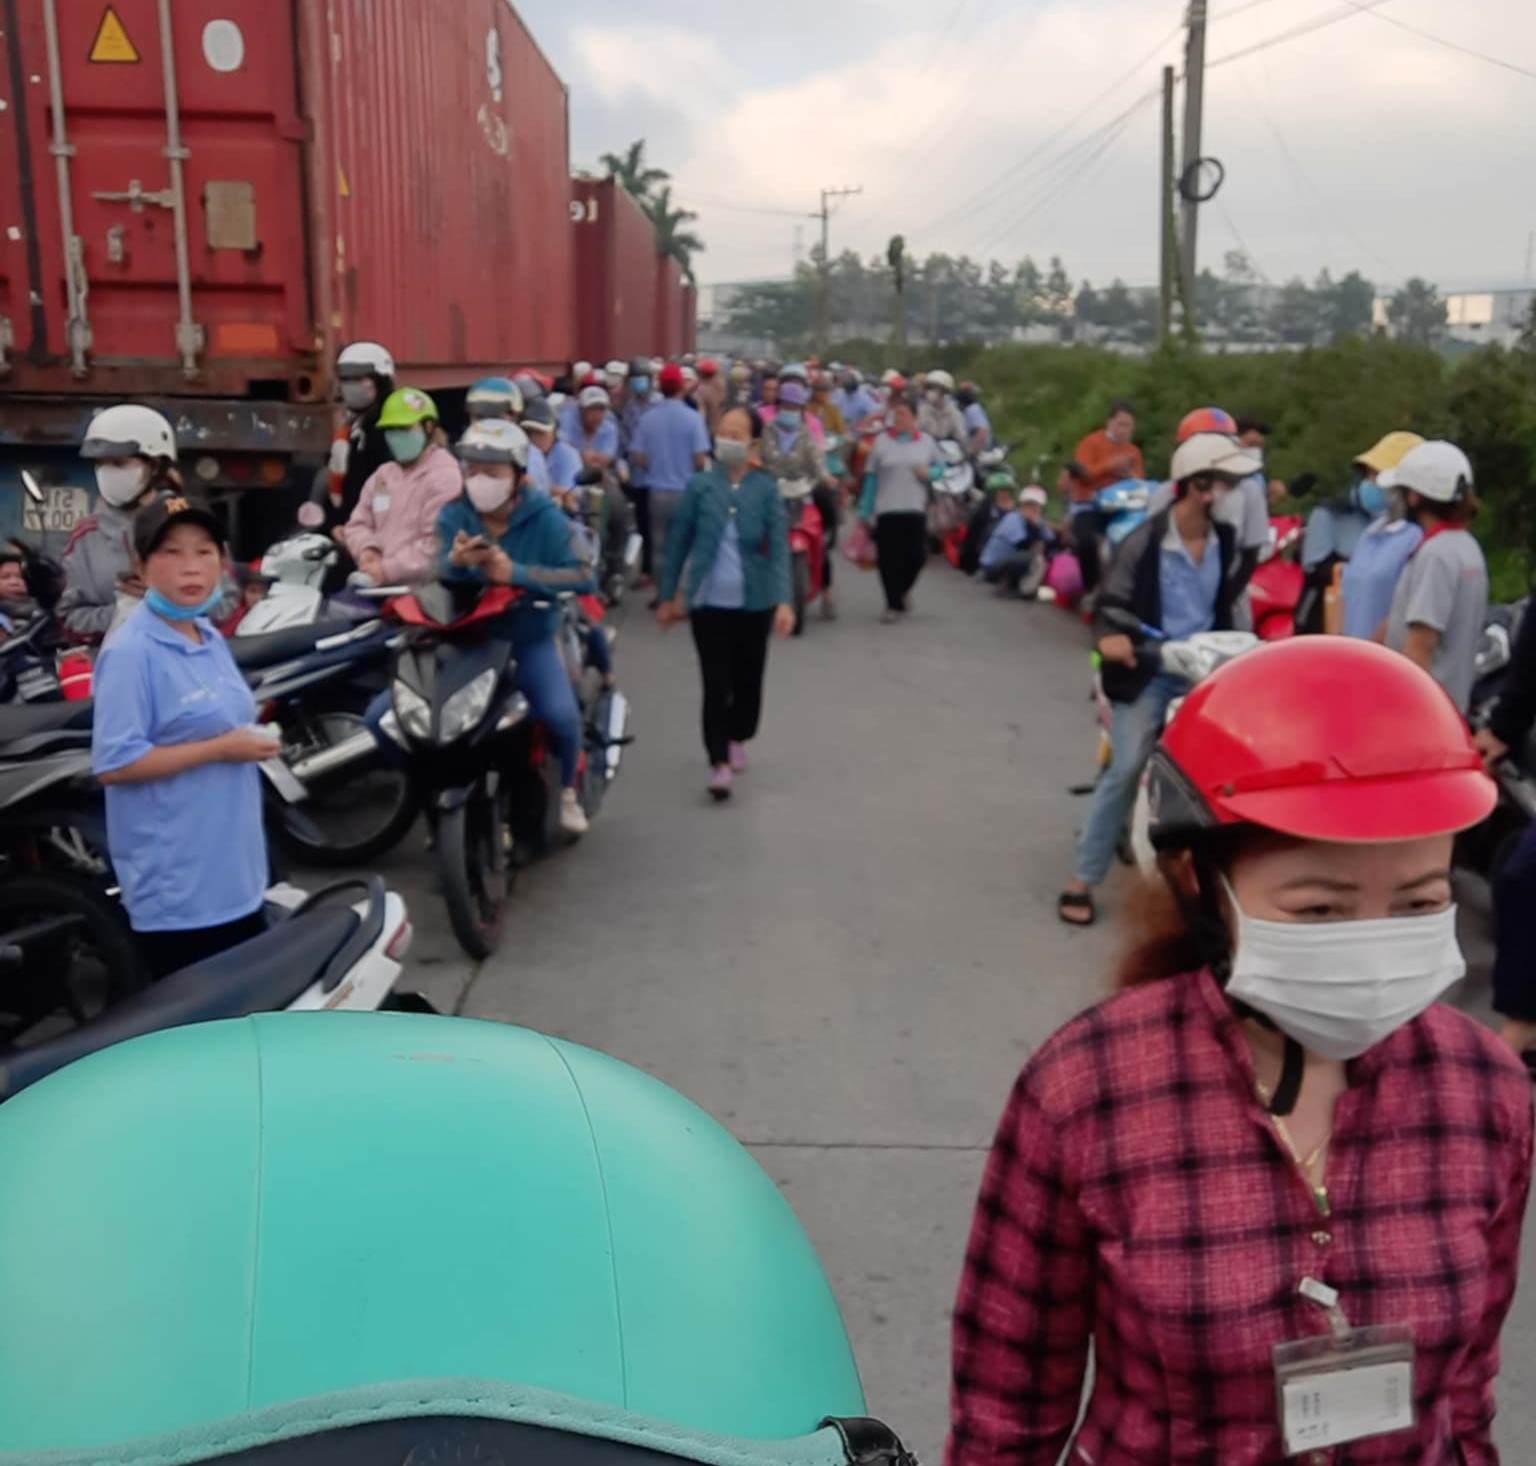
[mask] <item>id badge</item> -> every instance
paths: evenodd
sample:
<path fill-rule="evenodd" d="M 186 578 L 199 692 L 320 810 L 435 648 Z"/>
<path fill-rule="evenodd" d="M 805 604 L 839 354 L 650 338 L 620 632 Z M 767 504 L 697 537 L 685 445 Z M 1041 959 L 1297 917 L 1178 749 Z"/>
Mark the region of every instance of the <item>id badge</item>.
<path fill-rule="evenodd" d="M 1411 1330 L 1402 1326 L 1381 1326 L 1356 1329 L 1337 1329 L 1331 1334 L 1275 1346 L 1273 1353 L 1279 1415 L 1285 1453 L 1291 1456 L 1413 1427 L 1415 1420 L 1413 1393 L 1414 1348 Z"/>

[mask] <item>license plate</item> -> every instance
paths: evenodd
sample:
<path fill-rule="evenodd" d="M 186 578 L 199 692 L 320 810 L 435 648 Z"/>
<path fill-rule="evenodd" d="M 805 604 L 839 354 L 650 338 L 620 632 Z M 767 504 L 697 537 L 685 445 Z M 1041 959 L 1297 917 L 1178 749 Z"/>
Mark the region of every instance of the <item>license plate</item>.
<path fill-rule="evenodd" d="M 33 533 L 68 533 L 90 512 L 90 495 L 86 489 L 70 485 L 51 485 L 43 487 L 43 501 L 37 502 L 28 495 L 23 499 L 23 530 Z"/>

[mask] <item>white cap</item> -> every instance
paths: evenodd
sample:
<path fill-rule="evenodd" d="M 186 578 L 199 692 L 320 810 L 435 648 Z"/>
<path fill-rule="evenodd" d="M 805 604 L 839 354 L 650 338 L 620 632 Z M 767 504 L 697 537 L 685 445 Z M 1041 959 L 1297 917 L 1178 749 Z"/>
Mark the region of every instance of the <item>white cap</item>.
<path fill-rule="evenodd" d="M 581 408 L 596 406 L 608 407 L 612 404 L 609 394 L 603 387 L 594 385 L 584 388 L 577 399 Z"/>
<path fill-rule="evenodd" d="M 1449 441 L 1431 440 L 1410 449 L 1396 465 L 1381 472 L 1377 478 L 1377 485 L 1385 489 L 1396 488 L 1413 491 L 1434 502 L 1449 504 L 1464 498 L 1473 487 L 1474 479 L 1472 465 L 1463 451 Z"/>
<path fill-rule="evenodd" d="M 572 370 L 573 379 L 578 383 L 593 371 L 593 365 L 590 361 L 575 361 Z"/>
<path fill-rule="evenodd" d="M 1037 485 L 1029 485 L 1023 489 L 1019 496 L 1020 503 L 1034 504 L 1044 508 L 1048 503 L 1048 496 L 1045 490 Z"/>
<path fill-rule="evenodd" d="M 629 373 L 628 362 L 617 359 L 612 359 L 605 364 L 604 373 L 610 380 L 621 382 L 625 380 Z"/>
<path fill-rule="evenodd" d="M 1257 451 L 1244 448 L 1234 436 L 1216 433 L 1197 433 L 1176 448 L 1172 461 L 1171 476 L 1177 483 L 1201 474 L 1214 474 L 1236 481 L 1262 469 L 1262 455 Z"/>
<path fill-rule="evenodd" d="M 937 387 L 947 392 L 953 392 L 955 388 L 955 380 L 950 372 L 941 369 L 927 371 L 925 379 L 929 388 Z"/>

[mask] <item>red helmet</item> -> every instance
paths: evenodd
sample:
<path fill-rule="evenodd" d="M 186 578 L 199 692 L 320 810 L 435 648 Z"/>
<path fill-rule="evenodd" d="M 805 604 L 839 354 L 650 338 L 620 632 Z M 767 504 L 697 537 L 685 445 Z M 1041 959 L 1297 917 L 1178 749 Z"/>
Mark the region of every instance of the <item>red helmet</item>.
<path fill-rule="evenodd" d="M 1180 422 L 1176 431 L 1176 444 L 1180 445 L 1195 434 L 1214 433 L 1235 437 L 1238 433 L 1235 419 L 1222 408 L 1210 406 L 1190 411 Z"/>
<path fill-rule="evenodd" d="M 700 358 L 697 363 L 697 370 L 700 376 L 706 378 L 714 376 L 718 373 L 719 365 L 715 358 L 706 356 Z"/>
<path fill-rule="evenodd" d="M 1497 794 L 1457 706 L 1428 674 L 1403 656 L 1374 643 L 1343 637 L 1309 637 L 1268 644 L 1237 657 L 1196 686 L 1170 723 L 1149 767 L 1152 842 L 1158 850 L 1181 846 L 1216 828 L 1250 824 L 1300 838 L 1343 843 L 1389 842 L 1460 831 L 1481 822 L 1495 806 Z"/>

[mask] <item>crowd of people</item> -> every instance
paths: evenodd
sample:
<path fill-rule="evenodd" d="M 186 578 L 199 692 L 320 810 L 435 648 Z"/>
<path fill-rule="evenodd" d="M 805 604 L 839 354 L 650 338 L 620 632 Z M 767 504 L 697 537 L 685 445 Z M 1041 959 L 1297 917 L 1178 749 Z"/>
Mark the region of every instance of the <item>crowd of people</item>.
<path fill-rule="evenodd" d="M 1396 429 L 1360 453 L 1350 492 L 1312 512 L 1301 552 L 1308 588 L 1296 637 L 1239 657 L 1193 688 L 1154 655 L 1161 644 L 1243 625 L 1278 486 L 1265 471 L 1266 424 L 1202 406 L 1185 417 L 1143 523 L 1115 539 L 1099 495 L 1145 473 L 1132 405 L 1118 402 L 1062 469 L 1056 522 L 1047 491 L 993 462 L 978 512 L 954 533 L 960 563 L 1006 597 L 1037 598 L 1064 556 L 1075 558 L 1110 714 L 1110 760 L 1094 792 L 1058 914 L 1086 926 L 1145 774 L 1159 877 L 1135 912 L 1119 993 L 1066 1025 L 1029 1059 L 1008 1100 L 983 1180 L 954 1317 L 951 1466 L 1053 1466 L 1067 1447 L 1096 1466 L 1206 1458 L 1245 1466 L 1368 1438 L 1361 1461 L 1489 1463 L 1499 1332 L 1511 1303 L 1532 1159 L 1530 1080 L 1510 1047 L 1438 1000 L 1464 974 L 1450 880 L 1452 839 L 1487 816 L 1497 796 L 1486 766 L 1525 738 L 1536 715 L 1536 621 L 1522 632 L 1507 706 L 1475 740 L 1466 718 L 1488 590 L 1471 465 L 1457 447 Z M 366 580 L 385 585 L 439 581 L 591 593 L 608 536 L 642 535 L 645 579 L 663 627 L 688 619 L 699 661 L 708 795 L 728 800 L 758 729 L 770 639 L 792 630 L 789 502 L 814 502 L 830 546 L 843 530 L 874 547 L 886 625 L 906 619 L 935 538 L 934 489 L 953 443 L 979 467 L 995 443 L 980 394 L 941 371 L 867 381 L 857 369 L 712 361 L 578 363 L 556 383 L 527 373 L 477 382 L 455 443 L 432 396 L 401 381 L 382 345 L 357 342 L 338 362 L 345 417 L 312 513 Z M 99 638 L 95 767 L 108 791 L 109 843 L 128 913 L 159 973 L 240 940 L 256 916 L 267 874 L 255 764 L 273 750 L 215 623 L 230 603 L 222 522 L 184 491 L 169 422 L 130 404 L 99 414 L 81 451 L 98 466 L 99 504 L 65 555 L 64 620 L 79 636 Z M 527 600 L 512 610 L 520 684 L 560 755 L 568 832 L 586 828 L 574 791 L 579 723 L 549 612 Z M 1524 1045 L 1536 1039 L 1529 967 L 1536 931 L 1516 901 L 1505 984 Z M 615 491 L 609 524 L 584 526 L 583 496 L 604 485 Z M 26 588 L 0 556 L 0 610 Z M 1512 868 L 1536 873 L 1531 840 Z"/>

